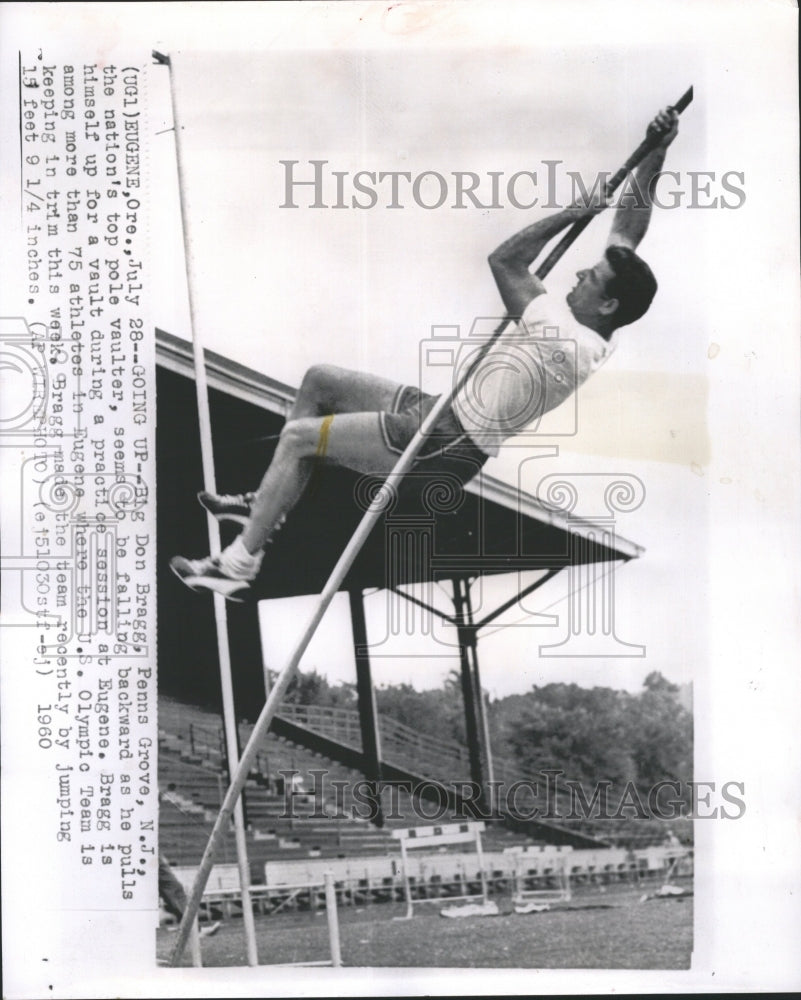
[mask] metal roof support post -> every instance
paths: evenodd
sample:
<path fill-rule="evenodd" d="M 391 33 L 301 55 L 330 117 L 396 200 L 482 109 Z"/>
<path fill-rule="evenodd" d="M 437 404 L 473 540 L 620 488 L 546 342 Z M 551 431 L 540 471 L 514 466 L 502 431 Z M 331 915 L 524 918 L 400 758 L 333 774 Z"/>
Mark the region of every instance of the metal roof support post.
<path fill-rule="evenodd" d="M 473 679 L 473 686 L 477 701 L 477 713 L 483 747 L 484 760 L 486 767 L 485 777 L 488 782 L 494 782 L 494 774 L 487 713 L 481 683 L 478 658 L 478 627 L 475 622 L 471 596 L 470 581 L 464 580 L 464 609 L 466 621 L 466 636 L 469 640 L 468 653 L 471 664 Z"/>
<path fill-rule="evenodd" d="M 249 715 L 251 705 L 259 704 L 260 689 L 251 673 L 245 674 L 244 666 L 254 662 L 263 662 L 258 604 L 242 604 L 226 605 L 227 630 L 230 660 L 232 673 L 236 673 L 239 707 L 248 706 L 242 713 Z M 235 725 L 237 759 L 229 762 L 227 747 L 225 756 L 228 767 L 228 785 L 241 755 L 241 742 L 239 728 Z M 248 793 L 246 788 L 241 795 L 244 825 L 246 829 L 250 826 L 248 815 Z M 264 679 L 266 697 L 269 693 L 266 687 L 267 681 L 266 668 L 263 664 L 260 679 Z M 233 711 L 236 717 L 241 718 L 238 711 L 237 698 L 234 697 Z"/>
<path fill-rule="evenodd" d="M 358 706 L 365 774 L 370 784 L 369 795 L 375 810 L 375 825 L 380 827 L 384 825 L 384 820 L 378 784 L 382 778 L 381 753 L 379 723 L 374 687 L 372 682 L 362 590 L 350 590 L 349 595 L 356 668 Z"/>
<path fill-rule="evenodd" d="M 458 576 L 452 579 L 453 597 L 457 621 L 457 630 L 461 667 L 461 679 L 464 704 L 467 742 L 472 782 L 477 786 L 479 793 L 475 800 L 484 808 L 485 792 L 479 707 L 480 691 L 476 690 L 473 662 L 470 651 L 475 643 L 475 629 L 469 619 L 469 612 L 466 600 L 467 582 Z"/>

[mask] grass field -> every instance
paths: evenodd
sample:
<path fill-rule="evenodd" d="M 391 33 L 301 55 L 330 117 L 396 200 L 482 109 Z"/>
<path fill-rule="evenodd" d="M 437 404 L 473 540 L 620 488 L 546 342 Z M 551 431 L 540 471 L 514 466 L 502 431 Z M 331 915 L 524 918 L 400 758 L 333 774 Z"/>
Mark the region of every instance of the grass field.
<path fill-rule="evenodd" d="M 692 897 L 679 897 L 640 903 L 640 893 L 628 892 L 573 901 L 574 909 L 556 908 L 540 914 L 515 915 L 508 900 L 499 901 L 500 916 L 442 919 L 438 906 L 424 904 L 410 921 L 395 920 L 405 912 L 402 904 L 375 904 L 362 908 L 341 907 L 339 913 L 343 965 L 350 967 L 537 968 L 550 969 L 689 969 L 692 947 Z M 273 964 L 324 960 L 330 955 L 325 914 L 305 912 L 255 918 L 260 964 Z M 204 966 L 245 965 L 242 919 L 229 919 L 215 935 L 202 940 Z M 161 929 L 157 937 L 157 958 L 167 959 L 176 935 Z M 189 965 L 188 950 L 183 964 Z"/>

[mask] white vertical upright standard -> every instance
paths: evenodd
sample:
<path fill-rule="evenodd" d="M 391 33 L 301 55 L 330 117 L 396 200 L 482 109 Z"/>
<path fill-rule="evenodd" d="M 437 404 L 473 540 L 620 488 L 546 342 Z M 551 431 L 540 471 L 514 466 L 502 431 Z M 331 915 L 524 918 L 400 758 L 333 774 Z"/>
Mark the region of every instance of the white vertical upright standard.
<path fill-rule="evenodd" d="M 327 871 L 324 876 L 326 907 L 328 925 L 331 962 L 332 966 L 338 968 L 342 966 L 337 904 L 333 872 Z"/>
<path fill-rule="evenodd" d="M 216 488 L 207 381 L 202 340 L 198 333 L 195 317 L 194 264 L 187 212 L 182 154 L 181 125 L 176 97 L 175 74 L 172 58 L 153 52 L 157 61 L 168 66 L 169 72 L 182 228 L 184 246 L 197 399 L 204 488 L 207 492 L 216 492 Z M 225 599 L 216 593 L 213 597 L 220 668 L 224 726 L 228 764 L 231 775 L 237 770 L 238 758 L 235 715 Z M 250 878 L 242 803 L 239 798 L 233 813 L 248 964 L 254 966 L 258 964 L 254 919 L 250 895 Z M 213 555 L 220 551 L 219 525 L 211 514 L 207 514 L 210 551 Z"/>

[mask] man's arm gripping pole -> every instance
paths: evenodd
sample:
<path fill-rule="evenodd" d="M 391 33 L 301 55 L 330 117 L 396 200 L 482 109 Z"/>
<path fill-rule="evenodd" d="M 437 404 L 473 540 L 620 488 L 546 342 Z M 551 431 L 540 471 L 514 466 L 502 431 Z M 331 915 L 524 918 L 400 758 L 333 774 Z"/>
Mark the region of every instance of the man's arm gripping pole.
<path fill-rule="evenodd" d="M 659 132 L 649 132 L 643 141 L 621 167 L 606 184 L 604 190 L 606 197 L 610 197 L 627 176 L 658 144 L 661 138 Z M 537 277 L 542 278 L 546 275 L 591 221 L 592 216 L 588 216 L 573 224 L 549 254 L 535 273 Z M 693 100 L 693 89 L 692 85 L 672 108 L 680 115 Z"/>
<path fill-rule="evenodd" d="M 270 693 L 243 751 L 218 815 L 198 869 L 170 958 L 171 965 L 177 965 L 184 951 L 195 914 L 199 907 L 215 856 L 258 751 L 259 744 L 267 732 L 310 641 L 328 607 L 376 523 L 380 518 L 394 490 L 411 467 L 428 435 L 483 358 L 512 319 L 507 315 L 478 353 L 472 364 L 449 393 L 441 396 L 405 450 L 363 517 L 326 583 L 316 607 L 293 653 Z M 537 277 L 544 278 L 569 246 L 588 223 L 589 219 L 575 223 L 536 271 Z M 616 188 L 628 173 L 653 147 L 660 139 L 649 135 L 609 183 Z M 692 99 L 692 87 L 675 107 L 681 112 Z"/>

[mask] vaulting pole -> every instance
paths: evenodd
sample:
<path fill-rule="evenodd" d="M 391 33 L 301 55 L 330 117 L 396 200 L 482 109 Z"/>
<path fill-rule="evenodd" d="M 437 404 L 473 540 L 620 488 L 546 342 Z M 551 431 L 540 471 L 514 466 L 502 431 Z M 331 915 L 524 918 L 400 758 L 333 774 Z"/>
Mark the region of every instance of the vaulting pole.
<path fill-rule="evenodd" d="M 191 891 L 170 960 L 172 965 L 178 964 L 186 946 L 192 922 L 199 906 L 213 863 L 214 857 L 223 839 L 226 824 L 240 797 L 249 771 L 255 760 L 259 744 L 266 733 L 298 668 L 303 655 L 329 605 L 341 586 L 354 561 L 406 473 L 410 470 L 426 438 L 470 377 L 473 371 L 513 318 L 507 316 L 477 353 L 471 365 L 450 391 L 440 397 L 382 485 L 339 559 L 320 596 L 317 606 L 304 630 L 292 655 L 276 681 L 260 714 L 235 772 L 209 839 Z M 661 136 L 657 133 L 649 135 L 606 186 L 607 194 L 611 194 L 631 169 L 635 166 L 659 143 Z M 588 223 L 589 219 L 575 224 L 536 271 L 537 277 L 544 278 L 567 248 Z M 691 87 L 674 108 L 682 110 L 693 100 Z M 569 239 L 578 226 L 578 231 Z"/>
<path fill-rule="evenodd" d="M 621 167 L 605 185 L 605 196 L 610 197 L 626 177 L 660 142 L 662 136 L 657 130 L 649 130 L 643 141 Z M 573 224 L 555 246 L 535 273 L 540 279 L 545 276 L 591 221 L 591 215 Z M 681 114 L 694 98 L 692 85 L 671 108 Z"/>
<path fill-rule="evenodd" d="M 216 492 L 215 474 L 208 392 L 202 340 L 198 334 L 195 320 L 196 310 L 193 274 L 194 265 L 185 194 L 180 116 L 175 91 L 174 67 L 169 57 L 153 52 L 156 62 L 167 65 L 169 69 L 181 217 L 186 266 L 191 333 L 192 337 L 204 489 L 212 493 Z M 223 596 L 214 594 L 214 605 L 222 694 L 224 726 L 228 764 L 231 775 L 237 774 L 238 754 L 235 711 L 225 601 Z M 250 896 L 250 877 L 242 800 L 238 795 L 233 815 L 248 963 L 252 967 L 258 964 L 254 919 Z M 210 553 L 217 554 L 220 550 L 220 536 L 218 522 L 211 514 L 207 514 Z M 192 911 L 192 918 L 187 924 L 187 935 L 195 918 L 200 899 Z"/>

